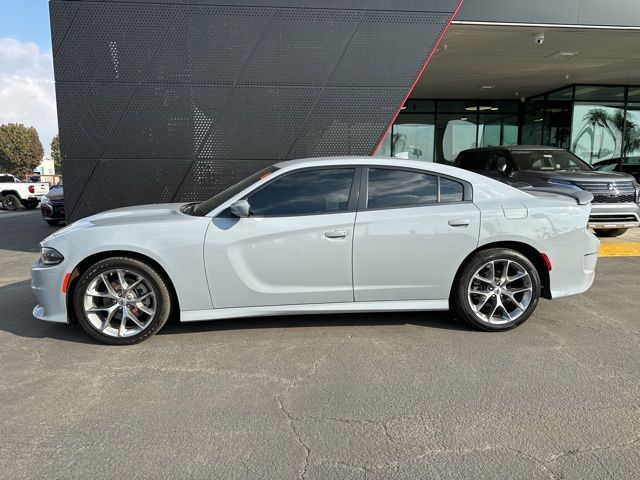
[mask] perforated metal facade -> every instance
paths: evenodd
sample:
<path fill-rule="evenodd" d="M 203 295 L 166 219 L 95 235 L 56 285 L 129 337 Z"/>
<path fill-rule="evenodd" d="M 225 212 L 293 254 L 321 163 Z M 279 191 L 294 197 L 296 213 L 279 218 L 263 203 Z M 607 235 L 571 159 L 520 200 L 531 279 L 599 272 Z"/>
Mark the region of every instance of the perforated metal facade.
<path fill-rule="evenodd" d="M 459 0 L 375 0 L 345 1 L 273 0 L 269 2 L 204 0 L 102 1 L 52 0 L 50 4 L 59 123 L 68 218 L 74 220 L 101 210 L 140 203 L 203 200 L 258 169 L 284 159 L 341 154 L 370 154 L 389 125 L 457 6 Z"/>

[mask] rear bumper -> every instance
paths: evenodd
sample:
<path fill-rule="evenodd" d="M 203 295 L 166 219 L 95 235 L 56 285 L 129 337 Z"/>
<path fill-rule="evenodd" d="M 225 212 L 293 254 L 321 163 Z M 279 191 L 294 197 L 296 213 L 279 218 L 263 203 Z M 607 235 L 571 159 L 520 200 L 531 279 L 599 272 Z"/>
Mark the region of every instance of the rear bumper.
<path fill-rule="evenodd" d="M 66 304 L 66 296 L 61 290 L 62 282 L 65 274 L 64 268 L 60 266 L 43 266 L 39 259 L 32 265 L 31 276 L 31 288 L 36 297 L 38 303 L 33 311 L 33 315 L 36 319 L 61 323 L 68 323 L 68 318 Z"/>
<path fill-rule="evenodd" d="M 592 207 L 591 214 L 589 218 L 589 227 L 597 229 L 632 228 L 640 226 L 640 205 L 633 203 L 607 204 L 603 203 L 592 203 Z"/>
<path fill-rule="evenodd" d="M 549 273 L 552 298 L 563 297 L 582 293 L 588 290 L 593 283 L 595 276 L 595 270 L 598 258 L 600 241 L 587 229 L 585 228 L 554 237 L 550 249 L 547 253 L 551 261 L 552 269 Z"/>

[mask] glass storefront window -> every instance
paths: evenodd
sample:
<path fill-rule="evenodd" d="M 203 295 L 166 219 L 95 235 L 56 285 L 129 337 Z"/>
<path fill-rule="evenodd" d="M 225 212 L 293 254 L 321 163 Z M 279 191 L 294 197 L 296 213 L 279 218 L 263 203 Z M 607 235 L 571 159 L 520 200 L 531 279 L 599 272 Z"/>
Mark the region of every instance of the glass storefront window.
<path fill-rule="evenodd" d="M 436 121 L 436 144 L 436 161 L 440 163 L 452 164 L 459 152 L 466 149 L 475 148 L 477 145 L 475 115 L 455 114 L 438 114 Z"/>
<path fill-rule="evenodd" d="M 434 115 L 407 115 L 403 118 L 399 118 L 399 122 L 394 125 L 392 139 L 392 156 L 399 158 L 415 159 L 427 161 L 433 161 L 434 133 Z"/>
<path fill-rule="evenodd" d="M 574 107 L 571 135 L 572 139 L 571 151 L 588 163 L 593 164 L 603 160 L 620 157 L 622 147 L 622 134 L 624 122 L 624 111 L 623 104 L 581 103 L 575 102 Z"/>
<path fill-rule="evenodd" d="M 519 131 L 518 122 L 518 115 L 505 115 L 503 118 L 503 130 L 502 145 L 514 145 L 518 144 L 518 135 Z"/>
<path fill-rule="evenodd" d="M 578 101 L 605 102 L 623 102 L 625 95 L 625 87 L 621 86 L 610 87 L 606 86 L 600 86 L 582 85 L 575 87 L 575 100 Z"/>
<path fill-rule="evenodd" d="M 638 104 L 630 104 L 626 113 L 624 136 L 623 157 L 623 164 L 640 165 L 640 103 Z"/>
<path fill-rule="evenodd" d="M 479 114 L 478 133 L 478 138 L 477 143 L 478 147 L 497 146 L 501 145 L 502 121 L 502 116 L 499 114 Z"/>
<path fill-rule="evenodd" d="M 522 143 L 526 145 L 539 145 L 542 140 L 542 132 L 544 116 L 544 96 L 540 96 L 529 99 L 525 106 L 525 110 L 524 123 L 522 129 Z"/>

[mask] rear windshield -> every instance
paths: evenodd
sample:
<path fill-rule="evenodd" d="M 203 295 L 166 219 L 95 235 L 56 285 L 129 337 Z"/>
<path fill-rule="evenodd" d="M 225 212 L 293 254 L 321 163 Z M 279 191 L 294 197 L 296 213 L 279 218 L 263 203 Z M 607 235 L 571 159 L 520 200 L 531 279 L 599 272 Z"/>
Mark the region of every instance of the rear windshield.
<path fill-rule="evenodd" d="M 266 175 L 268 175 L 276 171 L 278 168 L 274 166 L 271 166 L 259 171 L 222 191 L 204 202 L 197 204 L 191 204 L 189 208 L 183 209 L 183 213 L 191 214 L 197 216 L 203 216 L 249 186 L 257 182 Z"/>
<path fill-rule="evenodd" d="M 511 155 L 518 169 L 523 170 L 546 171 L 575 170 L 586 171 L 593 170 L 590 166 L 571 153 L 561 150 L 512 150 Z"/>

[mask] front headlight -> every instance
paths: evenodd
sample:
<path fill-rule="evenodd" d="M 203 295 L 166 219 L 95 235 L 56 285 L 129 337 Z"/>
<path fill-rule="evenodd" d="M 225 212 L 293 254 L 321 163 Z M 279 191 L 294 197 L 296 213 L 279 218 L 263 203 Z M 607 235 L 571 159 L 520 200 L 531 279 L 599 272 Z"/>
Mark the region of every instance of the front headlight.
<path fill-rule="evenodd" d="M 559 179 L 555 179 L 551 178 L 553 179 L 547 179 L 548 183 L 562 185 L 575 186 L 573 183 L 567 180 Z"/>
<path fill-rule="evenodd" d="M 47 196 L 42 196 L 40 202 L 41 200 L 41 203 L 46 205 L 50 205 L 51 202 Z"/>
<path fill-rule="evenodd" d="M 64 256 L 54 248 L 46 247 L 41 246 L 40 253 L 41 258 L 41 262 L 45 265 L 55 265 L 60 263 L 64 260 Z"/>

